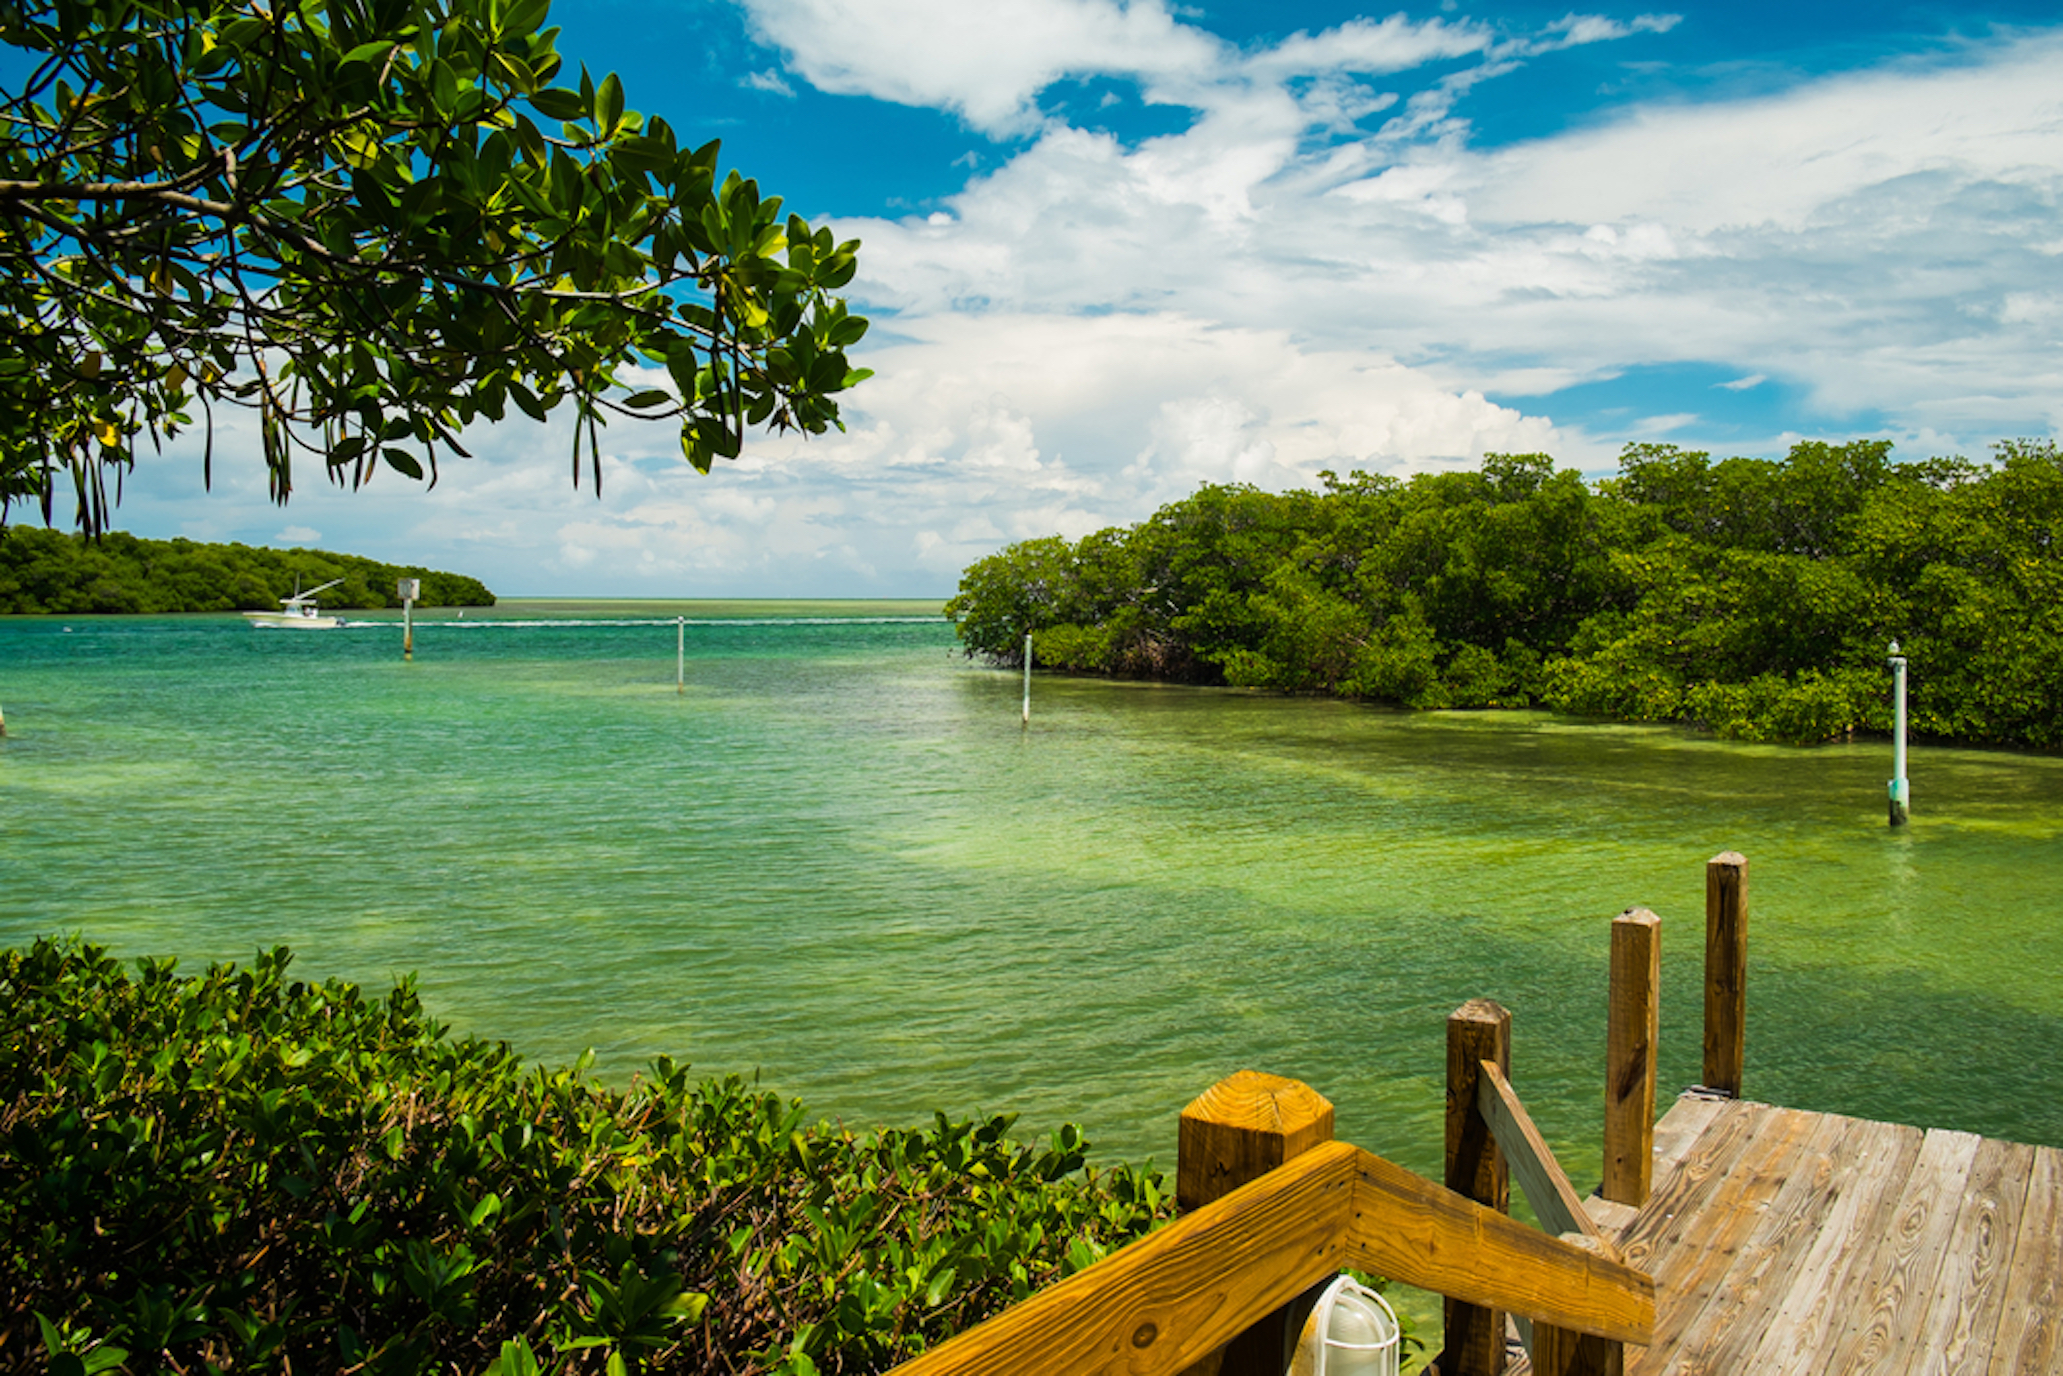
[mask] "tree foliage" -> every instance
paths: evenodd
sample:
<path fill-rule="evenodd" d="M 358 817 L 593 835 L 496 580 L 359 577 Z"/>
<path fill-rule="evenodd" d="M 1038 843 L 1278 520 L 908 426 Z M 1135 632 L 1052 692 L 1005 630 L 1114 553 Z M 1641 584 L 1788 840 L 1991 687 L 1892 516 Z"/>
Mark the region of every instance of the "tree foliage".
<path fill-rule="evenodd" d="M 1064 1126 L 1041 1148 L 1011 1142 L 1008 1117 L 855 1133 L 736 1078 L 700 1082 L 664 1058 L 627 1091 L 606 1090 L 573 1069 L 528 1068 L 504 1044 L 446 1038 L 406 982 L 379 998 L 348 984 L 290 981 L 285 950 L 182 978 L 169 962 L 141 961 L 133 978 L 97 947 L 41 941 L 0 955 L 0 1343 L 9 1369 L 418 1373 L 857 1372 L 884 1369 L 1138 1236 L 1172 1215 L 1172 1201 L 1152 1168 L 1087 1169 L 1080 1131 Z"/>
<path fill-rule="evenodd" d="M 572 409 L 576 486 L 584 457 L 599 491 L 598 429 L 607 414 L 673 418 L 694 467 L 737 454 L 749 425 L 819 432 L 839 422 L 835 394 L 863 377 L 844 357 L 867 327 L 831 294 L 852 278 L 856 246 L 791 215 L 736 172 L 718 181 L 718 144 L 689 147 L 666 122 L 629 111 L 617 77 L 566 79 L 542 0 L 0 0 L 0 37 L 28 74 L 0 99 L 0 304 L 9 337 L 0 350 L 0 501 L 35 500 L 48 523 L 55 490 L 68 480 L 85 530 L 102 530 L 140 443 L 157 444 L 202 417 L 211 469 L 214 409 L 227 403 L 254 412 L 276 501 L 291 493 L 297 451 L 355 487 L 382 466 L 434 481 L 440 454 L 464 454 L 459 433 L 472 422 Z"/>
<path fill-rule="evenodd" d="M 1369 698 L 1420 708 L 1539 707 L 1620 719 L 1693 722 L 1741 738 L 1807 741 L 1890 727 L 1886 647 L 1897 638 L 1911 661 L 1913 729 L 1958 741 L 2063 746 L 2063 460 L 2052 441 L 2005 442 L 1991 465 L 1947 458 L 1898 465 L 1882 441 L 1797 444 L 1783 461 L 1712 457 L 1663 445 L 1629 445 L 1617 476 L 1592 486 L 1543 455 L 1490 455 L 1478 471 L 1391 478 L 1328 475 L 1321 494 L 1209 486 L 1133 527 L 1015 545 L 968 568 L 948 609 L 969 652 L 1016 665 L 1029 630 L 1036 662 L 1053 668 Z"/>
<path fill-rule="evenodd" d="M 342 583 L 322 594 L 322 605 L 335 609 L 399 607 L 396 580 L 410 576 L 421 581 L 424 606 L 492 606 L 496 598 L 480 581 L 463 575 L 384 563 L 354 555 L 175 540 L 156 542 L 113 531 L 97 540 L 47 530 L 15 529 L 0 545 L 0 614 L 163 613 L 274 610 L 295 587 L 312 588 L 337 579 Z"/>

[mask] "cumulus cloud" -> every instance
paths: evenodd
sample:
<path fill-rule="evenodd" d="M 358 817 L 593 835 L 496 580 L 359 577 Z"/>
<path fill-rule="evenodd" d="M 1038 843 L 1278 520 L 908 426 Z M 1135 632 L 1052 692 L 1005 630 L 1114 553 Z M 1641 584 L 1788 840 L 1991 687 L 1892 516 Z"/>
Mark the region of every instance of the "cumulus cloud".
<path fill-rule="evenodd" d="M 1215 67 L 1225 45 L 1204 31 L 1178 23 L 1158 0 L 1120 4 L 1107 0 L 988 0 L 980 5 L 946 0 L 747 0 L 746 7 L 757 35 L 785 53 L 792 69 L 819 89 L 953 111 L 977 129 L 996 134 L 1019 133 L 1037 124 L 1035 97 L 1061 77 L 1117 73 L 1133 78 L 1188 80 Z"/>
<path fill-rule="evenodd" d="M 2063 181 L 2063 105 L 2050 80 L 2063 48 L 2052 36 L 1979 47 L 1934 68 L 1908 64 L 1820 81 L 1778 96 L 1633 113 L 1604 126 L 1483 153 L 1441 136 L 1399 142 L 1392 129 L 1311 149 L 1306 112 L 1253 99 L 1239 118 L 1209 116 L 1185 132 L 1128 147 L 1108 135 L 1054 126 L 997 171 L 973 181 L 930 221 L 849 221 L 867 243 L 862 294 L 901 312 L 1168 310 L 1242 329 L 1286 328 L 1302 348 L 1367 351 L 1416 367 L 1458 392 L 1516 374 L 1601 379 L 1642 363 L 1699 362 L 1790 381 L 1830 416 L 1875 410 L 1909 426 L 1986 437 L 1985 427 L 2056 421 L 2058 368 L 2053 342 L 2063 275 L 2051 228 Z"/>

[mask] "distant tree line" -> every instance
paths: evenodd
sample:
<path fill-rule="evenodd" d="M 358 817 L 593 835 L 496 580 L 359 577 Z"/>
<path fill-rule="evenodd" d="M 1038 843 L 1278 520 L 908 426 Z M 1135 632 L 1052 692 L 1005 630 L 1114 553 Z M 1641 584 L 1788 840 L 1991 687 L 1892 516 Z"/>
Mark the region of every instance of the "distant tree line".
<path fill-rule="evenodd" d="M 2063 461 L 2053 441 L 2006 441 L 1989 464 L 1954 457 L 1894 464 L 1888 442 L 1798 443 L 1784 460 L 1723 459 L 1666 445 L 1629 445 L 1616 477 L 1592 484 L 1541 454 L 1487 456 L 1478 471 L 1388 477 L 1324 474 L 1324 490 L 1272 494 L 1244 486 L 1207 486 L 1132 527 L 1021 542 L 969 567 L 947 609 L 969 654 L 1018 665 L 1030 631 L 1035 664 L 1054 669 L 1336 695 L 1427 709 L 1529 707 L 1624 720 L 1690 722 L 1741 739 L 1812 741 L 1891 726 L 1887 645 L 1896 638 L 1911 662 L 1913 730 L 1965 742 L 2063 746 Z"/>
<path fill-rule="evenodd" d="M 358 556 L 305 549 L 276 549 L 175 539 L 160 542 L 113 531 L 96 540 L 46 529 L 14 527 L 0 530 L 0 614 L 147 614 L 278 609 L 279 600 L 300 587 L 311 588 L 336 578 L 344 581 L 320 595 L 321 605 L 339 610 L 399 607 L 395 582 L 405 576 L 422 580 L 422 603 L 441 606 L 492 606 L 495 594 L 474 578 L 417 567 L 388 564 Z"/>

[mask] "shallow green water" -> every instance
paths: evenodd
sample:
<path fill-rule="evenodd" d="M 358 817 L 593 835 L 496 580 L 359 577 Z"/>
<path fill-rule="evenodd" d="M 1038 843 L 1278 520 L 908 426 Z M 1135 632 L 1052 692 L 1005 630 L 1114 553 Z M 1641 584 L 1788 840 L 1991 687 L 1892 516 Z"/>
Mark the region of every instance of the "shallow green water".
<path fill-rule="evenodd" d="M 1443 1017 L 1466 997 L 1494 996 L 1515 1010 L 1516 1083 L 1581 1185 L 1596 1174 L 1609 918 L 1635 902 L 1664 916 L 1664 1090 L 1697 1079 L 1703 861 L 1725 848 L 1753 862 L 1748 1091 L 1776 1101 L 2062 1145 L 2063 759 L 1921 748 L 1913 751 L 1915 826 L 1895 835 L 1883 825 L 1883 744 L 1792 750 L 1514 714 L 1413 715 L 1231 692 L 1039 679 L 1031 729 L 1019 727 L 1017 678 L 964 663 L 936 619 L 822 619 L 854 608 L 509 604 L 484 619 L 419 621 L 415 663 L 400 662 L 397 627 L 254 633 L 232 618 L 0 621 L 0 942 L 75 929 L 126 954 L 170 953 L 194 963 L 288 942 L 308 974 L 379 982 L 413 969 L 441 1017 L 553 1061 L 596 1047 L 602 1074 L 623 1079 L 656 1052 L 763 1078 L 828 1113 L 879 1122 L 988 1109 L 1023 1112 L 1025 1130 L 1080 1120 L 1104 1151 L 1171 1162 L 1178 1109 L 1218 1076 L 1247 1065 L 1308 1079 L 1337 1102 L 1341 1135 L 1427 1170 L 1439 1157 Z M 674 626 L 634 622 L 690 614 L 686 696 L 675 695 Z"/>

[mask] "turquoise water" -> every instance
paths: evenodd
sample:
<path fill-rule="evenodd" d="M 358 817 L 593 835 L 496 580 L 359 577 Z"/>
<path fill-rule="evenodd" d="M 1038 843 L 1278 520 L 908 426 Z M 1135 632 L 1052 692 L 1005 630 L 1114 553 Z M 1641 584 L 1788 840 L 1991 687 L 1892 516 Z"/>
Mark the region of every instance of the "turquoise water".
<path fill-rule="evenodd" d="M 76 930 L 125 954 L 174 954 L 191 964 L 290 943 L 305 974 L 380 983 L 413 970 L 440 1017 L 552 1061 L 595 1047 L 601 1074 L 621 1081 L 657 1052 L 763 1081 L 855 1122 L 1014 1110 L 1027 1131 L 1079 1120 L 1105 1152 L 1172 1162 L 1176 1113 L 1212 1080 L 1246 1065 L 1307 1079 L 1336 1101 L 1341 1135 L 1429 1172 L 1439 1163 L 1444 1015 L 1469 996 L 1495 996 L 1515 1011 L 1515 1082 L 1581 1186 L 1597 1175 L 1608 924 L 1631 903 L 1664 916 L 1664 1092 L 1697 1079 L 1703 861 L 1733 847 L 1753 864 L 1748 1092 L 1780 1102 L 2062 1145 L 2063 759 L 1919 747 L 1913 753 L 1915 825 L 1894 835 L 1882 820 L 1888 751 L 1881 742 L 1803 750 L 1718 743 L 1672 730 L 1574 723 L 1531 714 L 1409 714 L 1235 692 L 1039 678 L 1030 730 L 1019 725 L 1019 678 L 966 663 L 926 607 L 593 606 L 507 604 L 490 615 L 419 620 L 415 663 L 402 663 L 394 624 L 322 632 L 252 632 L 234 618 L 0 620 L 0 942 Z M 685 695 L 675 693 L 675 612 L 690 615 Z"/>

